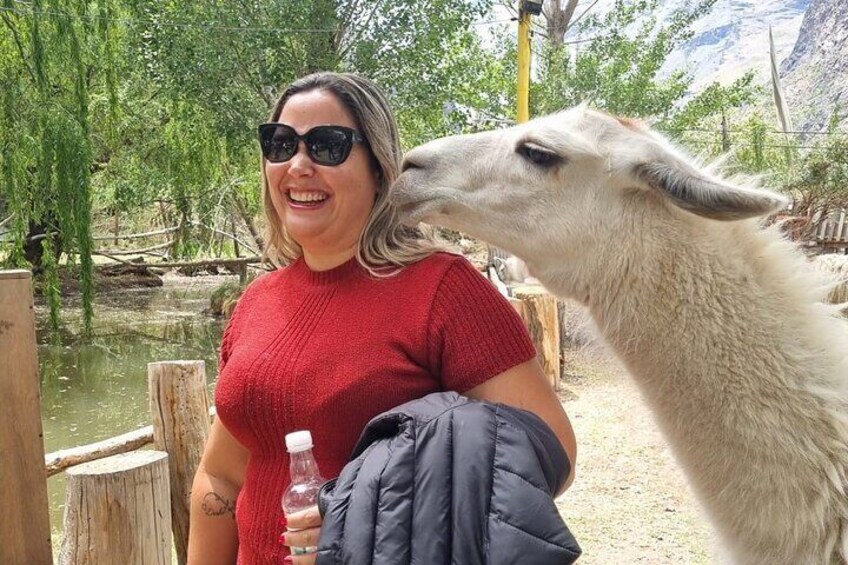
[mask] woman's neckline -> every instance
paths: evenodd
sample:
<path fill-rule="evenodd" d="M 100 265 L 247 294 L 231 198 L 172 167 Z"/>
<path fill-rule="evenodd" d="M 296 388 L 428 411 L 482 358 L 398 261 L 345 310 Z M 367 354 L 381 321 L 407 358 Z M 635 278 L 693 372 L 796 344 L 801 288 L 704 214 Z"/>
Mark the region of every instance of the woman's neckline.
<path fill-rule="evenodd" d="M 309 284 L 319 285 L 336 283 L 345 280 L 358 273 L 364 271 L 358 261 L 356 255 L 337 266 L 326 270 L 315 270 L 311 269 L 302 256 L 291 265 L 292 273 L 297 279 Z"/>

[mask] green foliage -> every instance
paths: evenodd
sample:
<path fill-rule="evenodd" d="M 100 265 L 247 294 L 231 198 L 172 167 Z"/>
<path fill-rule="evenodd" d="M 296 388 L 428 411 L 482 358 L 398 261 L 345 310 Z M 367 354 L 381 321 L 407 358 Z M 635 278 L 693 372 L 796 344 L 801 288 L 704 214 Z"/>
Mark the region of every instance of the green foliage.
<path fill-rule="evenodd" d="M 612 113 L 634 117 L 650 117 L 662 120 L 670 118 L 677 110 L 677 105 L 683 98 L 692 82 L 692 75 L 679 70 L 662 79 L 660 72 L 669 54 L 692 36 L 691 25 L 710 10 L 717 0 L 701 0 L 675 12 L 661 24 L 652 13 L 660 6 L 658 0 L 640 0 L 632 3 L 618 0 L 608 12 L 601 15 L 591 14 L 579 24 L 581 35 L 591 39 L 574 45 L 549 43 L 543 48 L 539 80 L 531 94 L 533 114 L 547 113 L 584 102 L 589 102 Z"/>
<path fill-rule="evenodd" d="M 484 43 L 473 22 L 493 17 L 490 0 L 434 0 L 383 2 L 356 0 L 292 0 L 187 2 L 175 0 L 0 0 L 0 103 L 0 222 L 13 213 L 4 263 L 42 269 L 52 308 L 58 308 L 57 268 L 78 268 L 89 327 L 91 322 L 92 232 L 106 225 L 141 231 L 177 226 L 167 256 L 189 258 L 226 249 L 214 230 L 252 232 L 260 208 L 258 154 L 254 126 L 265 120 L 282 87 L 297 77 L 318 70 L 346 70 L 372 77 L 387 90 L 397 113 L 406 148 L 442 135 L 497 127 L 514 119 L 516 92 L 515 23 L 485 28 L 492 36 Z M 750 74 L 727 86 L 712 85 L 686 100 L 694 78 L 685 70 L 662 74 L 668 55 L 692 36 L 692 24 L 710 10 L 716 0 L 696 0 L 660 23 L 653 14 L 659 0 L 617 1 L 607 14 L 590 13 L 578 23 L 584 42 L 569 45 L 536 34 L 531 114 L 539 115 L 588 100 L 611 112 L 650 119 L 676 139 L 717 155 L 722 149 L 720 136 L 702 137 L 691 130 L 717 130 L 720 118 L 757 97 Z M 804 162 L 805 176 L 788 174 L 798 154 L 771 146 L 798 142 L 776 138 L 757 115 L 733 127 L 729 139 L 739 167 L 751 171 L 785 171 L 784 182 L 834 185 L 842 179 L 839 165 L 822 168 L 825 160 L 836 164 L 838 146 Z M 38 229 L 47 235 L 34 240 Z"/>
<path fill-rule="evenodd" d="M 83 297 L 85 330 L 90 329 L 92 313 L 92 249 L 90 227 L 91 222 L 89 92 L 101 72 L 94 49 L 99 43 L 85 17 L 87 7 L 85 3 L 52 0 L 46 4 L 36 0 L 28 14 L 11 11 L 3 11 L 0 39 L 0 56 L 3 62 L 3 126 L 0 136 L 3 176 L 1 198 L 6 198 L 8 211 L 15 215 L 14 236 L 15 244 L 7 261 L 20 267 L 31 261 L 37 272 L 46 267 L 49 276 L 56 276 L 52 256 L 42 265 L 43 249 L 53 250 L 52 234 L 58 234 L 59 249 L 79 257 L 79 272 Z M 32 229 L 41 227 L 48 236 L 41 244 Z M 7 1 L 5 7 L 20 7 Z"/>
<path fill-rule="evenodd" d="M 837 131 L 838 120 L 831 120 L 826 135 L 814 142 L 812 148 L 800 161 L 796 174 L 791 176 L 786 184 L 786 191 L 793 196 L 795 203 L 793 210 L 794 215 L 804 215 L 818 211 L 825 213 L 833 209 L 848 208 L 848 133 Z M 834 116 L 839 115 L 836 109 Z"/>
<path fill-rule="evenodd" d="M 0 121 L 0 208 L 14 217 L 4 262 L 18 266 L 29 264 L 50 279 L 62 263 L 79 270 L 87 328 L 91 323 L 93 225 L 100 218 L 129 219 L 141 228 L 178 226 L 168 256 L 187 258 L 222 246 L 214 231 L 196 228 L 198 224 L 223 227 L 238 217 L 251 224 L 259 209 L 257 153 L 254 140 L 256 124 L 264 120 L 282 85 L 315 70 L 352 70 L 374 78 L 386 88 L 399 111 L 407 146 L 455 128 L 442 107 L 453 100 L 474 104 L 483 99 L 464 75 L 466 54 L 474 58 L 477 76 L 492 76 L 492 58 L 487 58 L 469 24 L 489 10 L 488 0 L 433 0 L 391 3 L 334 0 L 188 3 L 171 0 L 34 0 L 27 4 L 2 0 L 0 16 Z"/>
<path fill-rule="evenodd" d="M 475 74 L 479 75 L 485 60 L 479 37 L 467 26 L 490 9 L 490 2 L 483 0 L 424 0 L 417 2 L 371 3 L 366 10 L 348 17 L 349 32 L 341 44 L 342 68 L 369 76 L 386 88 L 397 111 L 405 146 L 411 146 L 451 131 L 444 110 L 447 105 L 464 103 L 462 94 L 474 86 Z"/>
<path fill-rule="evenodd" d="M 42 286 L 42 292 L 47 297 L 50 308 L 50 323 L 51 329 L 55 332 L 59 332 L 59 310 L 61 306 L 60 287 L 58 271 L 58 266 L 56 258 L 56 252 L 53 243 L 53 236 L 49 234 L 42 241 L 44 274 Z"/>
<path fill-rule="evenodd" d="M 753 86 L 754 73 L 750 71 L 729 85 L 725 86 L 718 83 L 711 84 L 688 100 L 682 108 L 669 117 L 663 125 L 666 130 L 677 132 L 705 127 L 713 123 L 719 123 L 719 118 L 724 114 L 754 101 L 758 95 L 762 95 L 764 91 Z"/>

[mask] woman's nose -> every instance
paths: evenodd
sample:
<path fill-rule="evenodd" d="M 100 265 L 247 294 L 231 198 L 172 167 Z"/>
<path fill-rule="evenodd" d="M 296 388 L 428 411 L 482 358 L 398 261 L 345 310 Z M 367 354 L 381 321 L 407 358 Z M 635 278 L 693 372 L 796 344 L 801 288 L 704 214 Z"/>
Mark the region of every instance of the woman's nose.
<path fill-rule="evenodd" d="M 289 161 L 289 174 L 295 176 L 302 176 L 314 173 L 314 164 L 308 155 L 307 150 L 304 143 L 301 140 L 298 144 L 297 151 Z"/>

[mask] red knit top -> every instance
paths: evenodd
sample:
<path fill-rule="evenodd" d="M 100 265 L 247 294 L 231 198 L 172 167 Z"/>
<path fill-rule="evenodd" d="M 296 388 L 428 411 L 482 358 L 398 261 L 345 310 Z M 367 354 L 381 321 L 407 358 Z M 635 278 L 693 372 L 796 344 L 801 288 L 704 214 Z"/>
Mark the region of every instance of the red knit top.
<path fill-rule="evenodd" d="M 251 452 L 245 480 L 236 504 L 240 564 L 278 564 L 288 551 L 278 544 L 281 498 L 289 480 L 289 461 L 283 438 L 289 431 L 311 429 L 316 460 L 324 478 L 338 477 L 366 423 L 374 416 L 406 402 L 437 391 L 454 390 L 461 393 L 537 355 L 520 317 L 496 289 L 461 256 L 438 252 L 386 279 L 374 279 L 353 259 L 330 271 L 312 272 L 301 258 L 290 266 L 256 279 L 241 297 L 223 337 L 215 402 L 221 422 Z"/>

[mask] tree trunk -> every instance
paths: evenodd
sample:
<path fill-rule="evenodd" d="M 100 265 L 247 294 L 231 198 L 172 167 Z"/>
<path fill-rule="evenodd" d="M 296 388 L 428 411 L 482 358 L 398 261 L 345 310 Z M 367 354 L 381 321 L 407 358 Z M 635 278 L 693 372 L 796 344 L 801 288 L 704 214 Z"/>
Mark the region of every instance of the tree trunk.
<path fill-rule="evenodd" d="M 548 41 L 551 48 L 557 48 L 563 43 L 564 37 L 568 30 L 579 0 L 566 0 L 566 6 L 562 7 L 563 0 L 550 0 L 545 11 L 547 18 L 547 27 Z"/>
<path fill-rule="evenodd" d="M 257 245 L 260 253 L 264 253 L 265 246 L 264 241 L 255 225 L 253 219 L 250 215 L 244 203 L 239 195 L 235 193 L 233 200 L 235 203 L 237 211 L 254 241 Z"/>
<path fill-rule="evenodd" d="M 159 451 L 136 451 L 102 459 L 71 468 L 67 472 L 64 536 L 60 553 L 60 564 L 65 565 L 133 564 L 164 565 L 171 563 L 171 519 L 167 454 Z"/>
<path fill-rule="evenodd" d="M 58 228 L 54 227 L 57 223 L 46 219 L 38 223 L 29 222 L 28 227 L 28 231 L 24 244 L 24 257 L 32 266 L 34 272 L 39 273 L 42 271 L 42 262 L 43 252 L 42 241 L 51 230 L 55 234 L 53 240 L 54 254 L 57 262 L 62 252 L 62 239 L 58 233 Z"/>
<path fill-rule="evenodd" d="M 538 352 L 539 360 L 554 390 L 559 390 L 561 360 L 560 343 L 559 321 L 557 300 L 540 286 L 526 286 L 514 288 L 514 296 L 522 301 L 522 307 L 519 311 L 523 318 Z"/>

